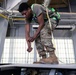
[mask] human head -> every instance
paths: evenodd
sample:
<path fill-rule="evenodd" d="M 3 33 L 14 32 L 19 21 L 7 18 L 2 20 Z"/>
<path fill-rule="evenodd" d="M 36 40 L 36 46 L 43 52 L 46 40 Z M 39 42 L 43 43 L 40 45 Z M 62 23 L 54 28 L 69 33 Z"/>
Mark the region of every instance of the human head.
<path fill-rule="evenodd" d="M 30 6 L 25 2 L 24 2 L 20 4 L 18 10 L 24 17 L 29 18 L 30 18 L 31 12 Z"/>

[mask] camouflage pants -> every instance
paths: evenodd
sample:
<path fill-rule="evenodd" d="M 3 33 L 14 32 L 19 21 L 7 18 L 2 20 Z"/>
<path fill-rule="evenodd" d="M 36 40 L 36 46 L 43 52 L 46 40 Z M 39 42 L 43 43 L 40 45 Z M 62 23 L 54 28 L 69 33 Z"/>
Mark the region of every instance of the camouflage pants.
<path fill-rule="evenodd" d="M 36 45 L 36 47 L 40 56 L 43 55 L 45 55 L 46 51 L 50 52 L 51 51 L 55 50 L 54 45 L 53 47 L 52 36 L 51 34 L 52 30 L 51 31 L 50 26 L 48 22 L 48 20 L 45 24 L 45 25 L 41 31 L 39 35 L 35 41 Z M 56 26 L 56 20 L 55 22 L 52 18 L 51 20 L 52 27 L 53 31 L 54 29 Z"/>

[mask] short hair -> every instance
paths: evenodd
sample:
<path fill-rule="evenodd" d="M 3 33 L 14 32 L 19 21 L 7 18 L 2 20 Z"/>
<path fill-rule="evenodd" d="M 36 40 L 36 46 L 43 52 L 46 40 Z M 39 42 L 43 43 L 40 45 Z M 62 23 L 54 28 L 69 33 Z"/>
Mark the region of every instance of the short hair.
<path fill-rule="evenodd" d="M 31 7 L 25 2 L 24 2 L 20 4 L 18 10 L 20 12 L 24 11 L 25 10 L 29 10 L 27 9 Z"/>

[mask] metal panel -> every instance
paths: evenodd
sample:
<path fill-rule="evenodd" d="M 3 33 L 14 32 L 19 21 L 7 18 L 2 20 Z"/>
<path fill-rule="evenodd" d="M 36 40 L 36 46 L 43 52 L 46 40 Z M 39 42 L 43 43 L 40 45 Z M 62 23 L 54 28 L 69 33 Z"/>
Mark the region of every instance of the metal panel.
<path fill-rule="evenodd" d="M 6 10 L 10 10 L 16 6 L 18 5 L 19 7 L 19 3 L 22 2 L 27 2 L 29 0 L 8 0 L 7 3 L 7 5 Z"/>
<path fill-rule="evenodd" d="M 76 64 L 14 64 L 11 66 L 21 67 L 25 68 L 23 67 L 28 68 L 41 68 L 54 69 L 76 69 Z"/>
<path fill-rule="evenodd" d="M 6 35 L 8 25 L 8 21 L 6 19 L 0 18 L 0 61 L 1 63 L 2 52 L 3 54 L 4 43 Z"/>
<path fill-rule="evenodd" d="M 75 61 L 76 59 L 76 28 L 72 33 L 73 45 L 74 49 Z"/>
<path fill-rule="evenodd" d="M 54 69 L 52 69 L 49 74 L 50 75 L 55 75 L 56 70 Z"/>
<path fill-rule="evenodd" d="M 21 0 L 9 0 L 7 1 L 7 5 L 6 9 L 9 10 L 11 9 L 18 4 Z"/>
<path fill-rule="evenodd" d="M 76 0 L 70 0 L 70 6 L 71 12 L 76 12 Z"/>
<path fill-rule="evenodd" d="M 9 65 L 1 65 L 0 68 L 13 67 L 15 67 L 18 68 L 16 67 L 21 68 L 36 68 L 49 69 L 75 69 L 76 71 L 76 64 L 11 64 Z"/>

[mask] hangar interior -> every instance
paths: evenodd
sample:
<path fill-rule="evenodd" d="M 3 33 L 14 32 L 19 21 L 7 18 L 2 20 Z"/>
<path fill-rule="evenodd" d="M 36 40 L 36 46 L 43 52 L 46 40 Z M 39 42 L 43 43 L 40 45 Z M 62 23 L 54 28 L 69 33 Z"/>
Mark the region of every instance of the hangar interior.
<path fill-rule="evenodd" d="M 0 0 L 0 62 L 2 67 L 2 64 L 28 64 L 29 67 L 29 64 L 33 64 L 34 61 L 38 61 L 40 59 L 38 54 L 36 50 L 35 44 L 33 41 L 32 45 L 33 49 L 31 53 L 28 53 L 27 50 L 27 46 L 25 38 L 25 19 L 17 10 L 19 6 L 20 3 L 23 2 L 28 2 L 28 4 L 32 5 L 34 3 L 43 4 L 44 0 Z M 74 0 L 51 0 L 50 5 L 49 3 L 49 7 L 53 7 L 54 8 L 59 12 L 61 16 L 61 20 L 60 20 L 59 24 L 54 31 L 54 41 L 56 49 L 56 55 L 58 56 L 59 64 L 63 64 L 61 65 L 68 64 L 66 65 L 71 64 L 76 64 L 76 45 L 75 47 L 76 43 L 76 1 Z M 34 33 L 35 28 L 37 28 L 36 25 L 38 23 L 30 23 L 33 24 L 33 27 L 29 27 L 31 28 L 31 32 L 30 35 L 32 36 Z M 21 70 L 20 68 L 21 68 L 20 66 L 19 68 L 19 69 L 16 70 Z M 54 75 L 55 72 L 52 71 Z M 67 74 L 66 72 L 65 70 L 65 74 Z M 52 75 L 51 73 L 48 75 Z M 75 71 L 72 72 L 76 73 Z M 68 74 L 69 75 L 72 73 Z M 74 67 L 73 69 L 75 69 Z M 23 73 L 22 75 L 24 75 Z M 59 69 L 60 71 L 60 68 Z"/>

